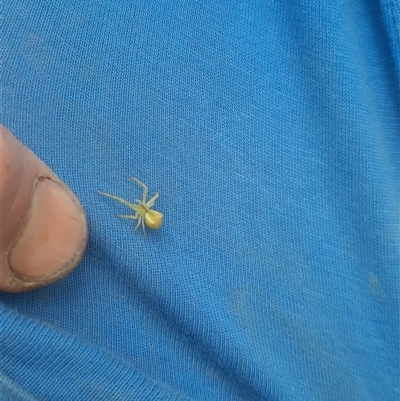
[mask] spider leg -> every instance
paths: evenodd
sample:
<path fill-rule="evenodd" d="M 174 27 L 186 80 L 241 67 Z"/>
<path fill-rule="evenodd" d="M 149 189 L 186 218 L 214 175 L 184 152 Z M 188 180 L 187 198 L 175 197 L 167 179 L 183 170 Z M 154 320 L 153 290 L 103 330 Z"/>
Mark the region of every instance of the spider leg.
<path fill-rule="evenodd" d="M 142 219 L 142 228 L 144 236 L 144 238 L 146 238 L 146 234 L 145 225 L 144 219 Z"/>
<path fill-rule="evenodd" d="M 137 206 L 134 204 L 125 200 L 124 199 L 107 193 L 99 191 L 97 191 L 98 193 L 102 195 L 116 200 L 124 204 L 129 207 L 136 212 L 137 212 Z"/>
<path fill-rule="evenodd" d="M 140 215 L 137 214 L 133 215 L 117 215 L 118 217 L 123 218 L 132 219 L 137 220 L 139 216 Z"/>
<path fill-rule="evenodd" d="M 128 180 L 132 180 L 134 181 L 141 186 L 142 186 L 144 190 L 142 200 L 143 198 L 142 203 L 146 203 L 147 196 L 148 192 L 148 187 L 142 182 L 135 177 L 129 177 Z"/>
<path fill-rule="evenodd" d="M 152 206 L 153 206 L 156 200 L 159 196 L 159 192 L 155 192 L 157 193 L 146 203 L 146 206 L 150 208 Z"/>
<path fill-rule="evenodd" d="M 138 218 L 138 222 L 134 230 L 134 232 L 136 232 L 140 225 L 142 221 L 142 216 L 139 216 Z"/>

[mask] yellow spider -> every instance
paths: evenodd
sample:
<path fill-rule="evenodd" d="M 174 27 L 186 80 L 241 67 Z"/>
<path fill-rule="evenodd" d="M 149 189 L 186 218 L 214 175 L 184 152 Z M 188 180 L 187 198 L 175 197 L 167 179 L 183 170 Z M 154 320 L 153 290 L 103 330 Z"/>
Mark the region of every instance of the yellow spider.
<path fill-rule="evenodd" d="M 145 225 L 149 228 L 155 230 L 159 229 L 161 227 L 163 219 L 163 214 L 155 210 L 150 209 L 154 204 L 159 195 L 158 191 L 149 201 L 146 202 L 147 197 L 148 193 L 148 187 L 143 183 L 135 177 L 131 177 L 127 180 L 132 180 L 139 184 L 144 189 L 142 199 L 142 201 L 136 200 L 137 204 L 130 203 L 122 198 L 106 193 L 100 191 L 96 191 L 104 196 L 114 199 L 124 204 L 136 212 L 134 215 L 118 215 L 118 217 L 131 219 L 138 220 L 138 222 L 134 230 L 135 233 L 141 224 L 142 226 L 144 236 L 146 236 L 145 229 Z"/>

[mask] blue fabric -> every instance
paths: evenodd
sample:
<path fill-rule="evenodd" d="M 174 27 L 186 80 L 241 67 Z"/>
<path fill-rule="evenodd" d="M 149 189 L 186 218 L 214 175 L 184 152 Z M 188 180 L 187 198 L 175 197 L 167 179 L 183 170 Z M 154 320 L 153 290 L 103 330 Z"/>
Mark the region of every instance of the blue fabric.
<path fill-rule="evenodd" d="M 98 0 L 94 1 L 6 0 L 3 5 L 2 123 L 39 156 L 76 192 L 87 213 L 90 229 L 89 247 L 77 270 L 56 284 L 25 294 L 1 294 L 1 384 L 6 400 L 323 400 L 399 400 L 399 268 L 400 6 L 396 0 L 314 1 L 158 1 Z M 155 207 L 166 215 L 161 231 L 133 234 L 134 222 L 115 217 L 128 212 L 124 205 L 98 195 L 96 189 L 134 200 L 141 196 L 141 188 L 124 178 L 134 175 L 149 185 L 150 194 L 161 191 Z"/>

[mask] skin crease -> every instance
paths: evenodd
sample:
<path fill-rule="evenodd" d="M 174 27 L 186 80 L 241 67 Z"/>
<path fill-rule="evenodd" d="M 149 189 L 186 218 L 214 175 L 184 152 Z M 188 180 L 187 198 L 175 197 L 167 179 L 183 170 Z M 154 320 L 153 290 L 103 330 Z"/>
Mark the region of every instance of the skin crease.
<path fill-rule="evenodd" d="M 72 191 L 34 154 L 17 140 L 4 126 L 0 125 L 0 290 L 10 292 L 19 292 L 31 290 L 57 281 L 74 269 L 79 262 L 85 250 L 87 241 L 87 221 L 82 207 Z"/>

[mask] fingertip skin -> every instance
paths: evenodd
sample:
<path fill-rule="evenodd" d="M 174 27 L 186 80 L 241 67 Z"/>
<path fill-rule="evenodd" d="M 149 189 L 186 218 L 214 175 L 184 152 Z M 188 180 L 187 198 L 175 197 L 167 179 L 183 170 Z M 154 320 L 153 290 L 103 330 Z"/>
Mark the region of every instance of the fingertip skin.
<path fill-rule="evenodd" d="M 0 124 L 0 290 L 8 292 L 20 292 L 38 288 L 58 280 L 70 272 L 79 262 L 85 250 L 87 241 L 87 223 L 85 214 L 81 205 L 73 193 L 37 156 L 14 137 L 8 129 Z"/>

